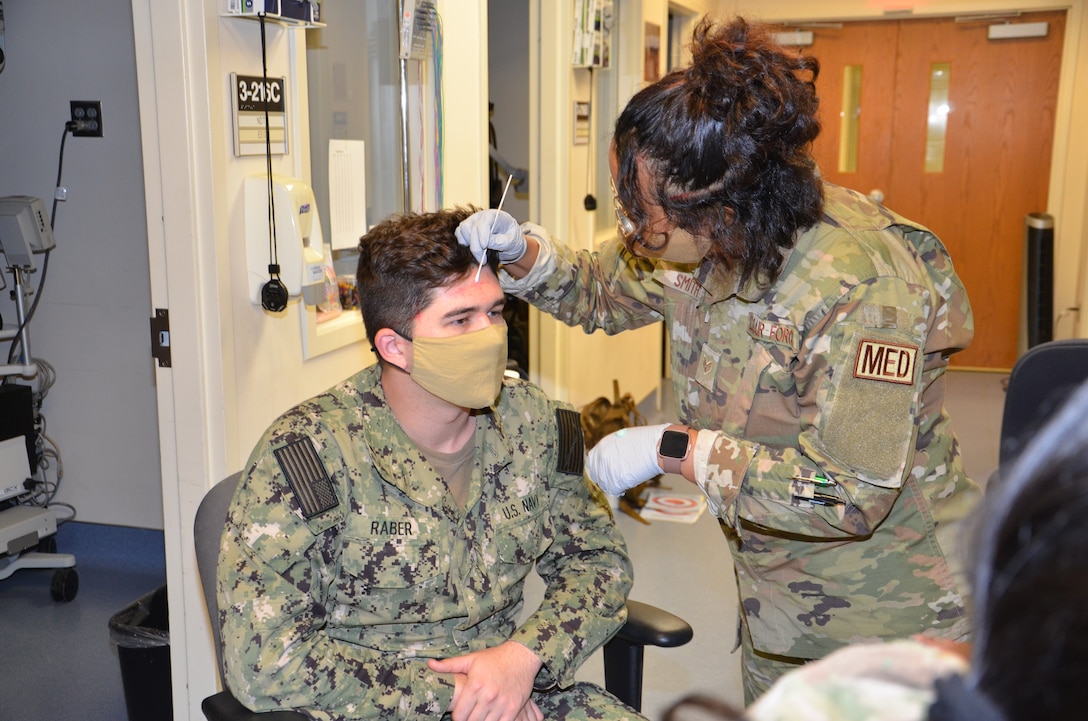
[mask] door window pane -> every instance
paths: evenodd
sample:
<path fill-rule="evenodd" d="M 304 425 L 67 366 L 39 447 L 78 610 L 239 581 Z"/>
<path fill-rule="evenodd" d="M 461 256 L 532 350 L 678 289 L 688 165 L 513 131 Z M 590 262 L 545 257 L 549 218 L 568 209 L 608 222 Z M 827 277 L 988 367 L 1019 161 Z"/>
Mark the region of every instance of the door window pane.
<path fill-rule="evenodd" d="M 857 172 L 858 156 L 858 145 L 862 67 L 858 65 L 845 65 L 843 71 L 843 81 L 842 102 L 840 114 L 840 127 L 838 171 L 844 173 Z"/>
<path fill-rule="evenodd" d="M 924 173 L 943 173 L 948 119 L 948 115 L 951 110 L 949 99 L 950 75 L 950 63 L 932 63 L 930 73 L 930 84 L 925 151 Z"/>

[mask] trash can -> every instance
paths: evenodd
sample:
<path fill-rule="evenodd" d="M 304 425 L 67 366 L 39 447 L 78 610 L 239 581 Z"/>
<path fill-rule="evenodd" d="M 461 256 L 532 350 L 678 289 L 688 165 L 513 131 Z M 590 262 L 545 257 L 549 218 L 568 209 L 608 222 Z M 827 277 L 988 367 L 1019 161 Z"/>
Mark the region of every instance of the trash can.
<path fill-rule="evenodd" d="M 108 623 L 111 641 L 116 647 L 120 664 L 128 721 L 172 721 L 172 700 L 167 589 L 165 585 L 138 599 L 111 617 Z"/>
<path fill-rule="evenodd" d="M 1025 286 L 1026 302 L 1022 304 L 1026 317 L 1027 348 L 1051 341 L 1053 337 L 1054 303 L 1053 291 L 1054 281 L 1054 217 L 1044 213 L 1029 213 L 1025 218 Z"/>

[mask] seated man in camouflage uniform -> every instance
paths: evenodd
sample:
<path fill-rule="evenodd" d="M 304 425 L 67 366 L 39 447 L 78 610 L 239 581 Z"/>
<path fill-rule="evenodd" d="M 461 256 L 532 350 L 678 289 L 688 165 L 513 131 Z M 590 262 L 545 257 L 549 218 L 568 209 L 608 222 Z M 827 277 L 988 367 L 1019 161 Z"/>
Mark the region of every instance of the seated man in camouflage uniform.
<path fill-rule="evenodd" d="M 470 251 L 456 242 L 453 231 L 469 211 L 454 210 L 388 219 L 361 239 L 357 281 L 363 321 L 379 362 L 281 415 L 257 444 L 231 506 L 218 565 L 218 594 L 227 686 L 242 703 L 253 710 L 296 709 L 312 719 L 452 718 L 456 721 L 540 721 L 544 718 L 601 719 L 641 718 L 596 686 L 573 681 L 576 669 L 622 625 L 632 576 L 626 549 L 608 508 L 594 501 L 582 473 L 583 445 L 578 414 L 526 382 L 505 378 L 506 334 L 494 256 L 479 272 Z M 524 580 L 534 565 L 547 587 L 541 607 L 522 621 Z"/>

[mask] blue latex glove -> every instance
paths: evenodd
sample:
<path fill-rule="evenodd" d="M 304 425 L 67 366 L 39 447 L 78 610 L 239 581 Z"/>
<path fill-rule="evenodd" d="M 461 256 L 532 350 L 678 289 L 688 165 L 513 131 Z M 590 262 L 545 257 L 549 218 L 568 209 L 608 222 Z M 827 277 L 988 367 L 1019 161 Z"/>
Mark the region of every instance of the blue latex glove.
<path fill-rule="evenodd" d="M 589 451 L 586 467 L 589 476 L 602 490 L 611 495 L 620 495 L 627 490 L 664 472 L 658 464 L 658 446 L 664 431 L 670 424 L 661 424 L 650 426 L 634 426 L 617 431 L 604 437 Z"/>
<path fill-rule="evenodd" d="M 526 253 L 527 243 L 517 221 L 509 214 L 500 210 L 489 209 L 477 211 L 460 223 L 455 232 L 455 236 L 460 244 L 468 247 L 478 262 L 483 262 L 483 255 L 489 250 L 496 253 L 501 263 L 514 263 Z"/>

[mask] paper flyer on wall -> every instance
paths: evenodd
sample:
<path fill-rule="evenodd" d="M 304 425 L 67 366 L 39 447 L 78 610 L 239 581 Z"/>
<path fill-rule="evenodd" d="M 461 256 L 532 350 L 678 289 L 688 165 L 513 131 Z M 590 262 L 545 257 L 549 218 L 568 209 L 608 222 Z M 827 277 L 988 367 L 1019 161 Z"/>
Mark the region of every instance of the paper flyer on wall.
<path fill-rule="evenodd" d="M 645 505 L 640 509 L 639 514 L 644 520 L 659 520 L 683 523 L 694 523 L 700 516 L 706 507 L 706 498 L 700 493 L 682 493 L 664 489 L 651 488 L 644 493 Z"/>

